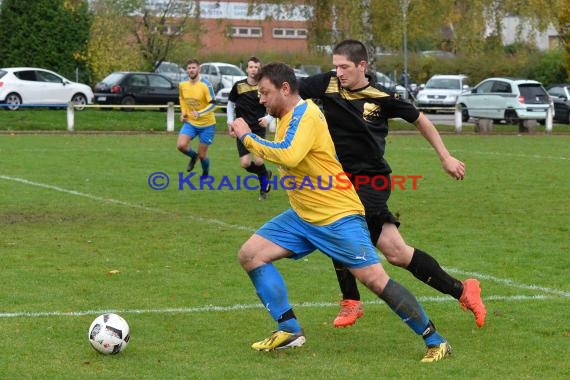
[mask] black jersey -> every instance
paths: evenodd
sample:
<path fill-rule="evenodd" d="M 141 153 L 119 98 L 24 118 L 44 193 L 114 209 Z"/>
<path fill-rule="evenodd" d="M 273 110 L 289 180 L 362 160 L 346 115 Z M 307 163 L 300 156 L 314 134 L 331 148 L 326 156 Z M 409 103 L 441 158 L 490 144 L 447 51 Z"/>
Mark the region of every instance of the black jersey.
<path fill-rule="evenodd" d="M 251 85 L 247 83 L 247 79 L 243 79 L 234 84 L 230 92 L 228 100 L 236 104 L 235 105 L 236 117 L 242 117 L 254 132 L 255 131 L 264 128 L 259 125 L 258 119 L 266 115 L 266 107 L 259 103 L 258 85 Z"/>
<path fill-rule="evenodd" d="M 399 99 L 391 92 L 379 85 L 368 85 L 362 89 L 350 90 L 341 87 L 335 73 L 331 71 L 300 80 L 300 95 L 304 98 L 320 99 L 338 157 L 345 171 L 354 175 L 387 175 L 392 171 L 384 158 L 385 146 L 385 140 L 388 133 L 388 118 L 401 118 L 412 123 L 418 119 L 419 111 L 409 102 Z"/>

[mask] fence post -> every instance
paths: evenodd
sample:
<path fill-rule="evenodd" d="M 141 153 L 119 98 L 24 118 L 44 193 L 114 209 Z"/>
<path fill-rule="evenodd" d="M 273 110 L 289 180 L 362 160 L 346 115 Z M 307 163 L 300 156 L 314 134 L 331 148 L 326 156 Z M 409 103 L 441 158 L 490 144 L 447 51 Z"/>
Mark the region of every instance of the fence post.
<path fill-rule="evenodd" d="M 552 108 L 550 105 L 547 110 L 546 118 L 545 123 L 545 131 L 547 134 L 551 134 L 552 133 L 553 123 L 553 115 Z"/>
<path fill-rule="evenodd" d="M 73 132 L 74 130 L 74 103 L 70 101 L 70 102 L 67 103 L 67 129 L 69 132 Z"/>
<path fill-rule="evenodd" d="M 461 105 L 457 104 L 456 103 L 455 110 L 455 114 L 454 112 L 455 120 L 455 126 L 456 134 L 461 134 L 462 128 L 462 114 Z"/>
<path fill-rule="evenodd" d="M 174 130 L 174 119 L 175 115 L 174 104 L 173 102 L 168 102 L 167 115 L 167 131 L 169 132 L 173 132 Z"/>

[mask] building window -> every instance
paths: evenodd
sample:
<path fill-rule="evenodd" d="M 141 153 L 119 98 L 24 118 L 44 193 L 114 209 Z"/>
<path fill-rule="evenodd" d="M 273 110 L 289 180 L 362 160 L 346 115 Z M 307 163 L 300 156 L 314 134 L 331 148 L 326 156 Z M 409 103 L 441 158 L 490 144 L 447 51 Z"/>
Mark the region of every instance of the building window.
<path fill-rule="evenodd" d="M 287 28 L 273 28 L 273 38 L 277 38 L 298 39 L 307 39 L 307 29 Z"/>
<path fill-rule="evenodd" d="M 262 36 L 262 28 L 260 27 L 232 27 L 234 26 L 230 27 L 230 37 L 246 37 L 261 38 Z"/>
<path fill-rule="evenodd" d="M 153 29 L 153 33 L 157 33 L 159 32 L 159 30 L 162 35 L 180 35 L 181 31 L 180 26 L 176 25 L 164 25 L 159 28 L 160 27 L 156 26 Z"/>

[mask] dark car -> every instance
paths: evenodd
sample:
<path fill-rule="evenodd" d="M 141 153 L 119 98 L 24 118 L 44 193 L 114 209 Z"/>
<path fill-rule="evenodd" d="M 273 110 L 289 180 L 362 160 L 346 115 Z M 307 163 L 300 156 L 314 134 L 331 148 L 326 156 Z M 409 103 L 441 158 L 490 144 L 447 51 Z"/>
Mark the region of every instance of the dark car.
<path fill-rule="evenodd" d="M 553 101 L 554 107 L 554 114 L 553 119 L 566 124 L 570 124 L 570 84 L 554 84 L 549 86 L 547 90 Z"/>
<path fill-rule="evenodd" d="M 170 101 L 178 105 L 179 97 L 179 93 L 178 86 L 161 74 L 142 72 L 113 72 L 95 86 L 94 91 L 95 101 L 97 104 L 118 105 L 167 105 Z"/>

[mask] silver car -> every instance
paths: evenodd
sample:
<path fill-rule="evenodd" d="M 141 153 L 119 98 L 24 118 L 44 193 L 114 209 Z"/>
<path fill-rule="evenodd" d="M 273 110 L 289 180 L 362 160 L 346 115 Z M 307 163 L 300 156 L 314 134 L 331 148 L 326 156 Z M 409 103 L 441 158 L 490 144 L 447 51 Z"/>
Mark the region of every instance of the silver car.
<path fill-rule="evenodd" d="M 468 77 L 464 75 L 433 75 L 417 94 L 415 103 L 417 108 L 425 112 L 449 111 L 453 111 L 459 95 L 464 92 L 469 90 L 469 84 Z"/>
<path fill-rule="evenodd" d="M 223 88 L 232 87 L 234 83 L 247 77 L 246 73 L 237 66 L 232 64 L 217 62 L 207 62 L 200 65 L 200 76 L 209 80 L 213 88 L 216 92 Z"/>

